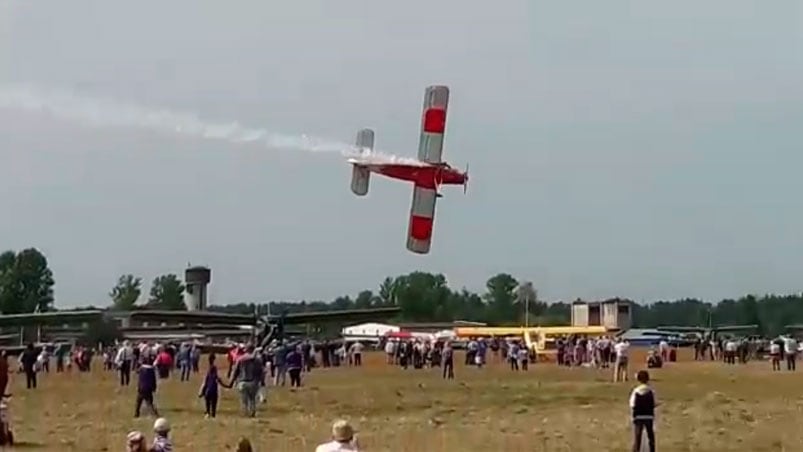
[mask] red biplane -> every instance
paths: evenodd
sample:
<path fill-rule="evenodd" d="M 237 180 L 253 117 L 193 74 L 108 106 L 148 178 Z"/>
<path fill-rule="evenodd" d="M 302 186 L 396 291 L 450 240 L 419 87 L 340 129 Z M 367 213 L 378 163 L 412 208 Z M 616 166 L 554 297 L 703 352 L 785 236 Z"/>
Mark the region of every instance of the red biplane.
<path fill-rule="evenodd" d="M 414 183 L 412 204 L 409 223 L 407 246 L 408 250 L 420 254 L 427 254 L 430 249 L 435 209 L 436 198 L 441 197 L 440 190 L 441 185 L 463 185 L 465 191 L 468 180 L 468 169 L 461 171 L 442 161 L 442 156 L 449 92 L 449 88 L 445 86 L 430 86 L 425 91 L 419 147 L 417 160 L 409 160 L 383 157 L 373 154 L 374 140 L 374 132 L 367 128 L 358 132 L 356 144 L 361 151 L 360 156 L 348 160 L 353 166 L 351 189 L 357 196 L 364 196 L 368 192 L 370 173 L 374 172 L 385 176 Z"/>

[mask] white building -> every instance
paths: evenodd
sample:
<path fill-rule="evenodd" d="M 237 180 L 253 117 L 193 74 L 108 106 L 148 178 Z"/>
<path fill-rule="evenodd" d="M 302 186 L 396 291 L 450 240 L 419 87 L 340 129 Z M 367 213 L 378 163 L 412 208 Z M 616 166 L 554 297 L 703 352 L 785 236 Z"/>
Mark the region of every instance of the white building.
<path fill-rule="evenodd" d="M 346 327 L 341 330 L 341 335 L 345 341 L 358 341 L 377 342 L 383 337 L 389 333 L 396 333 L 400 331 L 400 327 L 392 325 L 379 323 L 365 323 Z"/>

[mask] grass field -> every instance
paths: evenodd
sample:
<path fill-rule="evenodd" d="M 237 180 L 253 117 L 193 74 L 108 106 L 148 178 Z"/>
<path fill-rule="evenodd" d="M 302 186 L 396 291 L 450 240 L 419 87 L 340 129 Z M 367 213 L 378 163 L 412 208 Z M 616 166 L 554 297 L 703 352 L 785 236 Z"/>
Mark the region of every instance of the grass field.
<path fill-rule="evenodd" d="M 442 381 L 437 370 L 402 370 L 384 365 L 381 354 L 368 354 L 364 368 L 317 369 L 305 378 L 302 390 L 272 389 L 256 420 L 240 417 L 237 393 L 225 390 L 217 420 L 204 420 L 202 402 L 196 398 L 201 376 L 186 384 L 173 379 L 161 382 L 156 402 L 173 427 L 174 443 L 178 451 L 232 451 L 241 435 L 250 438 L 257 451 L 309 451 L 329 437 L 331 424 L 338 416 L 350 419 L 358 430 L 359 440 L 365 450 L 376 451 L 626 451 L 630 440 L 627 399 L 632 383 L 612 384 L 608 372 L 585 369 L 559 369 L 554 364 L 535 365 L 529 372 L 513 373 L 500 363 L 481 370 L 458 366 L 454 382 Z M 659 451 L 803 451 L 803 429 L 795 426 L 803 411 L 802 375 L 787 372 L 771 373 L 766 362 L 729 367 L 719 363 L 679 362 L 653 372 L 655 391 L 661 403 L 657 428 Z M 23 378 L 15 375 L 11 386 L 13 427 L 21 448 L 54 451 L 123 451 L 126 432 L 138 428 L 151 439 L 152 418 L 133 419 L 134 386 L 120 390 L 114 373 L 105 373 L 97 365 L 92 374 L 41 375 L 39 390 L 26 391 Z M 633 363 L 644 362 L 634 355 Z"/>

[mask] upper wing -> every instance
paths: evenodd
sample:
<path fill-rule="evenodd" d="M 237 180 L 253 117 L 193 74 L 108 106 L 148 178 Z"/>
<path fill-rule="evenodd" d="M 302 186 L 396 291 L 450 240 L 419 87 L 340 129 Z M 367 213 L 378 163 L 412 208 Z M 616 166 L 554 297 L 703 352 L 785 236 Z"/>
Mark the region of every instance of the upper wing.
<path fill-rule="evenodd" d="M 413 195 L 408 232 L 407 248 L 411 251 L 420 254 L 425 254 L 429 252 L 430 248 L 434 222 L 435 208 L 437 193 L 435 187 L 430 187 L 416 183 L 413 190 Z"/>
<path fill-rule="evenodd" d="M 440 163 L 442 156 L 447 111 L 449 96 L 449 88 L 445 86 L 431 86 L 426 89 L 424 99 L 420 140 L 419 144 L 418 157 L 420 161 L 431 163 Z"/>
<path fill-rule="evenodd" d="M 131 311 L 123 314 L 127 316 L 132 320 L 136 322 L 145 322 L 152 323 L 171 322 L 193 324 L 241 325 L 255 325 L 257 319 L 255 315 L 251 314 L 246 315 L 225 313 L 210 311 L 174 311 L 152 310 L 144 310 L 140 311 Z"/>
<path fill-rule="evenodd" d="M 733 325 L 723 326 L 712 328 L 718 331 L 738 331 L 753 330 L 758 329 L 759 325 L 755 324 L 747 324 L 743 325 Z"/>
<path fill-rule="evenodd" d="M 0 327 L 32 326 L 45 325 L 58 325 L 72 323 L 78 323 L 91 322 L 99 320 L 103 317 L 103 311 L 97 310 L 85 310 L 82 311 L 48 312 L 44 313 L 0 315 Z"/>
<path fill-rule="evenodd" d="M 329 321 L 335 322 L 342 321 L 357 321 L 380 320 L 386 319 L 394 316 L 400 312 L 400 307 L 387 307 L 383 308 L 377 308 L 329 311 L 321 311 L 289 313 L 283 316 L 284 324 L 289 325 L 293 324 L 314 323 L 321 323 Z M 270 320 L 277 320 L 282 316 L 272 316 Z"/>

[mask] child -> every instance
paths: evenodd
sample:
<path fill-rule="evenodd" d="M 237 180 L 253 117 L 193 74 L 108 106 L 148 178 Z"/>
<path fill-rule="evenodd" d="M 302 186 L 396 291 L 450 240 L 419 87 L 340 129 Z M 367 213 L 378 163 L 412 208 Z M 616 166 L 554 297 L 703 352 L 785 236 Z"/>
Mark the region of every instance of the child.
<path fill-rule="evenodd" d="M 168 436 L 170 429 L 168 421 L 164 418 L 158 418 L 154 424 L 154 431 L 155 435 L 153 443 L 150 449 L 151 452 L 173 452 L 172 443 Z"/>
<path fill-rule="evenodd" d="M 630 396 L 629 403 L 632 414 L 632 419 L 634 430 L 634 439 L 632 449 L 633 452 L 637 452 L 641 451 L 642 435 L 646 429 L 650 452 L 655 452 L 654 420 L 656 403 L 654 392 L 648 384 L 649 380 L 649 373 L 645 370 L 640 370 L 636 375 L 639 385 L 632 392 Z"/>
<path fill-rule="evenodd" d="M 212 417 L 212 418 L 216 417 L 216 410 L 218 402 L 219 386 L 228 387 L 219 377 L 217 368 L 215 364 L 215 360 L 216 356 L 213 352 L 208 358 L 209 363 L 208 370 L 199 394 L 198 398 L 204 398 L 206 410 L 205 415 L 206 418 Z"/>

